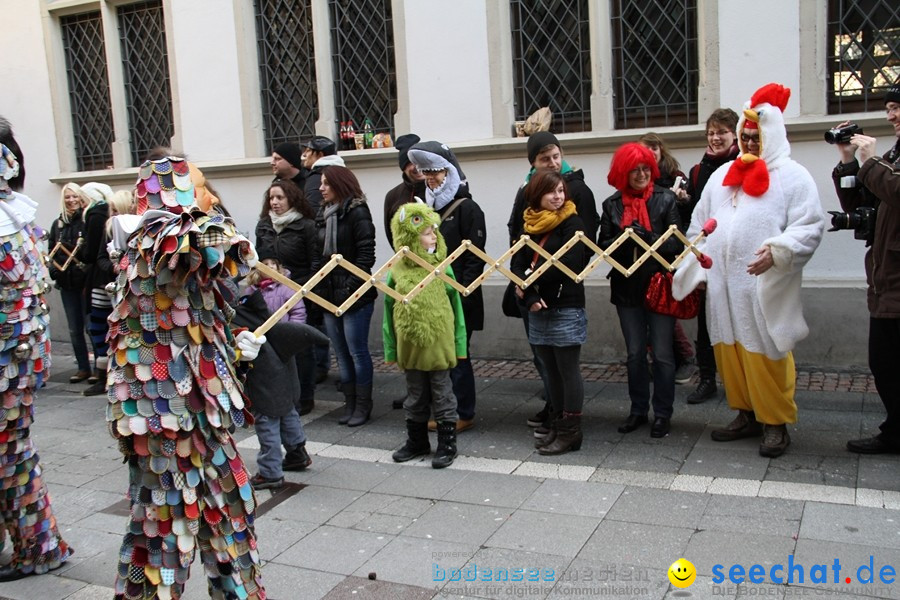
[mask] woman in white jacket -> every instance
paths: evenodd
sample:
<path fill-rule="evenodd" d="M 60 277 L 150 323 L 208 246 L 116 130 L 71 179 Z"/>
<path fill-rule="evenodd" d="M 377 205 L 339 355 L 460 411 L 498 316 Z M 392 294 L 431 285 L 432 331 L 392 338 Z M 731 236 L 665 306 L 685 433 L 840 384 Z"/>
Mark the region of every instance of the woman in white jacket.
<path fill-rule="evenodd" d="M 821 241 L 825 219 L 814 181 L 806 169 L 791 159 L 783 114 L 791 90 L 775 83 L 761 87 L 745 105 L 738 127 L 741 157 L 723 166 L 712 175 L 693 214 L 688 236 L 696 235 L 709 218 L 717 219 L 718 228 L 699 248 L 713 259 L 712 269 L 703 270 L 697 261 L 688 261 L 675 275 L 674 294 L 679 299 L 701 284 L 706 284 L 709 333 L 730 407 L 739 413 L 729 425 L 711 432 L 714 441 L 728 441 L 764 435 L 759 454 L 772 458 L 783 454 L 790 442 L 786 425 L 797 421 L 797 409 L 794 399 L 796 374 L 791 349 L 808 334 L 800 298 L 802 270 Z"/>

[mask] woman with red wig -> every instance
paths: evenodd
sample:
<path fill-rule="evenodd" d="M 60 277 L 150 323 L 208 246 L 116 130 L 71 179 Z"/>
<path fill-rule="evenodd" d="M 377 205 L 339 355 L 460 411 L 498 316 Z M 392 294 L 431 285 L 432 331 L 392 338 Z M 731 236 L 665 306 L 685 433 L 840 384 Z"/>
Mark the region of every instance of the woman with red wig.
<path fill-rule="evenodd" d="M 629 416 L 617 430 L 621 433 L 630 433 L 648 422 L 648 414 L 652 399 L 654 419 L 650 436 L 660 438 L 668 434 L 673 410 L 675 365 L 673 346 L 674 317 L 655 313 L 645 307 L 644 299 L 652 274 L 664 269 L 654 258 L 645 262 L 628 277 L 616 270 L 610 272 L 611 301 L 616 307 L 626 344 L 628 384 L 631 407 Z M 618 191 L 603 202 L 598 246 L 606 250 L 628 227 L 651 246 L 672 224 L 680 225 L 675 195 L 671 190 L 653 184 L 659 176 L 657 162 L 651 150 L 638 143 L 625 143 L 614 154 L 607 181 Z M 625 268 L 629 268 L 646 250 L 631 239 L 612 251 L 612 258 Z M 658 252 L 669 260 L 673 260 L 682 246 L 677 238 L 671 237 L 658 248 Z M 653 393 L 651 399 L 649 366 L 647 359 L 648 344 L 653 355 Z"/>

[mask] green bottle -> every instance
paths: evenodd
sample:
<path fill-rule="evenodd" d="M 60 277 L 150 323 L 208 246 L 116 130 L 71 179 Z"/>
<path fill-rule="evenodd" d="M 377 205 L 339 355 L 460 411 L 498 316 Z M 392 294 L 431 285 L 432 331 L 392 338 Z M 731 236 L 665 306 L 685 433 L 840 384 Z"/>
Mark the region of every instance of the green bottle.
<path fill-rule="evenodd" d="M 367 116 L 364 120 L 364 124 L 363 129 L 365 148 L 372 148 L 374 136 L 374 128 L 372 123 Z"/>

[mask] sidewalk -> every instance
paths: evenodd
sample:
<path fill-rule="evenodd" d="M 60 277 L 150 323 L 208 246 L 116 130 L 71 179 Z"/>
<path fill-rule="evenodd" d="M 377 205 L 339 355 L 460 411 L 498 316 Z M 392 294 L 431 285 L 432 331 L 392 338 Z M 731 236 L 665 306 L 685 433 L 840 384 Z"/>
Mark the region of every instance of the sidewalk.
<path fill-rule="evenodd" d="M 405 439 L 403 411 L 390 409 L 390 401 L 404 395 L 403 375 L 383 366 L 375 379 L 376 406 L 370 424 L 351 429 L 335 423 L 340 401 L 332 379 L 319 387 L 316 410 L 304 419 L 314 462 L 308 472 L 286 474 L 291 484 L 277 493 L 261 492 L 257 528 L 268 596 L 275 599 L 404 598 L 713 598 L 814 596 L 900 598 L 900 583 L 883 583 L 878 576 L 885 564 L 900 572 L 900 456 L 856 456 L 844 451 L 845 440 L 875 433 L 884 411 L 867 374 L 802 371 L 798 377 L 799 424 L 790 428 L 792 444 L 783 458 L 768 459 L 758 456 L 756 439 L 718 445 L 709 439 L 709 430 L 733 418 L 723 398 L 695 406 L 683 401 L 693 386 L 679 386 L 670 436 L 651 440 L 648 427 L 624 436 L 615 430 L 629 409 L 622 365 L 586 365 L 584 443 L 580 451 L 553 458 L 537 455 L 525 419 L 540 408 L 539 385 L 527 361 L 476 361 L 479 395 L 476 427 L 459 435 L 459 458 L 449 470 L 433 471 L 428 460 L 396 465 L 389 456 Z M 82 398 L 83 384 L 67 385 L 71 362 L 63 344 L 54 344 L 54 376 L 39 396 L 34 432 L 61 532 L 76 552 L 67 564 L 50 574 L 0 585 L 0 598 L 45 600 L 111 598 L 118 548 L 126 522 L 126 469 L 105 426 L 105 397 Z M 699 576 L 685 590 L 671 586 L 666 572 L 682 556 L 692 562 Z M 202 568 L 196 560 L 185 598 L 207 598 Z M 792 585 L 775 585 L 769 569 L 775 564 L 788 565 L 790 554 L 794 567 Z M 246 462 L 254 469 L 256 441 L 251 431 L 237 433 Z M 729 573 L 748 575 L 759 564 L 765 583 L 731 583 Z M 816 565 L 824 565 L 828 583 L 814 583 Z M 523 581 L 502 581 L 502 575 L 523 569 Z M 875 582 L 866 585 L 870 556 Z M 835 561 L 842 567 L 835 584 Z"/>

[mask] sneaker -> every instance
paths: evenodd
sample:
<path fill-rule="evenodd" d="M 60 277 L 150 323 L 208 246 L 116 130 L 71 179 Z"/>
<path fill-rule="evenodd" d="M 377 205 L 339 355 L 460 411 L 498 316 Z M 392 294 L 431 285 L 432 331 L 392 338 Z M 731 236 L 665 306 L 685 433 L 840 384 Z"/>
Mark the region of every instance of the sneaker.
<path fill-rule="evenodd" d="M 253 488 L 257 490 L 264 489 L 277 489 L 283 486 L 284 481 L 284 477 L 272 479 L 263 477 L 261 474 L 257 473 L 250 479 L 250 483 Z"/>
<path fill-rule="evenodd" d="M 689 383 L 697 369 L 694 357 L 690 358 L 677 367 L 675 374 L 675 384 L 685 384 Z"/>
<path fill-rule="evenodd" d="M 759 454 L 764 457 L 775 458 L 783 455 L 790 442 L 790 438 L 785 424 L 780 425 L 764 425 L 764 437 L 759 449 Z"/>
<path fill-rule="evenodd" d="M 312 460 L 305 448 L 305 444 L 297 446 L 293 449 L 287 452 L 282 464 L 282 469 L 285 471 L 302 471 L 311 465 Z"/>
<path fill-rule="evenodd" d="M 701 379 L 696 388 L 696 389 L 687 396 L 686 401 L 689 404 L 699 404 L 714 398 L 718 395 L 718 391 L 716 383 L 714 379 Z"/>
<path fill-rule="evenodd" d="M 106 381 L 105 380 L 101 381 L 98 381 L 92 384 L 88 387 L 83 390 L 82 393 L 85 396 L 93 396 L 106 394 L 107 390 L 106 385 Z"/>
<path fill-rule="evenodd" d="M 718 429 L 711 431 L 711 440 L 720 442 L 733 441 L 745 438 L 760 436 L 763 432 L 763 426 L 755 420 L 755 414 L 751 411 L 739 410 L 737 415 L 734 420 L 723 428 Z"/>

